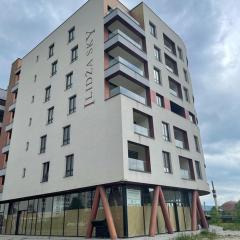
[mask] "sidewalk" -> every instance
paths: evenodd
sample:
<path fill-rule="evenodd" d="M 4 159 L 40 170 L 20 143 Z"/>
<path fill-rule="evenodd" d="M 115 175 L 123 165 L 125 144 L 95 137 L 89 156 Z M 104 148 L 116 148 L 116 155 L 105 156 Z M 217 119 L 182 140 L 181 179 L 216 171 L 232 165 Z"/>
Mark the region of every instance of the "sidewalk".
<path fill-rule="evenodd" d="M 87 239 L 83 237 L 74 237 L 70 238 L 66 237 L 47 237 L 27 236 L 22 236 L 0 235 L 0 240 L 68 240 Z M 222 227 L 213 226 L 209 226 L 209 231 L 213 232 L 219 235 L 218 239 L 225 240 L 240 240 L 240 231 L 223 231 Z M 201 232 L 197 231 L 193 232 L 189 231 L 187 232 L 180 232 L 172 234 L 171 235 L 167 234 L 158 235 L 154 237 L 146 237 L 148 236 L 143 237 L 129 238 L 132 240 L 172 240 L 179 236 L 184 235 L 195 235 Z M 100 240 L 99 237 L 98 240 Z"/>

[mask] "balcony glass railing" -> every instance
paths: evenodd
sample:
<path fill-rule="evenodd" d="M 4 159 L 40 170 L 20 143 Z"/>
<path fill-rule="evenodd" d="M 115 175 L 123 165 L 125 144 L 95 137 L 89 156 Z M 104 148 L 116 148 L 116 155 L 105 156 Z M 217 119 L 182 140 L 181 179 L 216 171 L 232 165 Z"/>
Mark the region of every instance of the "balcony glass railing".
<path fill-rule="evenodd" d="M 110 92 L 110 97 L 112 97 L 116 95 L 121 94 L 126 96 L 132 99 L 145 105 L 146 105 L 146 99 L 143 97 L 137 94 L 136 94 L 129 90 L 123 87 L 117 87 L 113 89 Z"/>
<path fill-rule="evenodd" d="M 175 139 L 176 147 L 183 149 L 186 148 L 184 146 L 184 142 L 179 140 Z"/>
<path fill-rule="evenodd" d="M 136 124 L 134 124 L 134 132 L 145 136 L 150 136 L 149 129 L 146 128 Z"/>
<path fill-rule="evenodd" d="M 146 165 L 144 160 L 129 158 L 128 157 L 129 165 L 129 170 L 142 171 L 144 172 L 146 169 Z"/>
<path fill-rule="evenodd" d="M 109 38 L 108 39 L 112 38 L 113 37 L 118 34 L 120 35 L 130 42 L 135 46 L 140 49 L 143 50 L 142 45 L 138 43 L 134 40 L 131 38 L 126 34 L 120 30 L 118 29 L 116 29 L 116 30 L 109 34 Z"/>
<path fill-rule="evenodd" d="M 187 180 L 191 179 L 189 173 L 189 171 L 185 169 L 180 169 L 181 177 L 183 179 L 187 179 Z"/>
<path fill-rule="evenodd" d="M 137 73 L 142 76 L 144 76 L 144 71 L 139 68 L 133 64 L 123 58 L 119 56 L 120 57 L 117 57 L 113 59 L 111 59 L 109 63 L 109 67 L 110 67 L 118 63 L 125 65 L 127 67 L 133 71 Z"/>

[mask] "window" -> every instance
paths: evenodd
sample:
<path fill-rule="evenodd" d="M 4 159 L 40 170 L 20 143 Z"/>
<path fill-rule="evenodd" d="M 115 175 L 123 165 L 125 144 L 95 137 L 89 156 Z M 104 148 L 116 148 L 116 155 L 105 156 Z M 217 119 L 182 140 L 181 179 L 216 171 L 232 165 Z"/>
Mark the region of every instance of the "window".
<path fill-rule="evenodd" d="M 154 54 L 155 58 L 157 61 L 161 61 L 161 52 L 159 48 L 155 46 L 154 47 Z"/>
<path fill-rule="evenodd" d="M 75 34 L 75 27 L 71 28 L 68 32 L 69 33 L 68 36 L 68 42 L 70 42 L 74 40 Z"/>
<path fill-rule="evenodd" d="M 189 82 L 187 70 L 183 69 L 184 74 L 184 78 L 186 82 Z"/>
<path fill-rule="evenodd" d="M 66 90 L 71 88 L 72 86 L 72 80 L 73 72 L 72 72 L 66 75 Z"/>
<path fill-rule="evenodd" d="M 34 82 L 38 81 L 37 80 L 37 75 L 34 75 Z"/>
<path fill-rule="evenodd" d="M 149 24 L 150 28 L 150 32 L 155 38 L 156 36 L 156 26 L 152 23 L 151 22 Z"/>
<path fill-rule="evenodd" d="M 70 125 L 63 128 L 63 145 L 66 145 L 70 143 Z"/>
<path fill-rule="evenodd" d="M 54 45 L 53 43 L 50 47 L 49 45 L 49 58 L 51 58 L 54 54 Z"/>
<path fill-rule="evenodd" d="M 2 99 L 0 99 L 0 104 L 1 106 L 5 106 L 6 100 Z"/>
<path fill-rule="evenodd" d="M 195 147 L 197 152 L 200 152 L 200 149 L 199 140 L 197 136 L 194 136 Z"/>
<path fill-rule="evenodd" d="M 179 47 L 177 47 L 178 53 L 179 58 L 183 61 L 183 56 L 182 49 Z"/>
<path fill-rule="evenodd" d="M 32 118 L 30 116 L 29 120 L 29 124 L 27 125 L 31 126 L 32 122 Z"/>
<path fill-rule="evenodd" d="M 48 102 L 50 100 L 51 90 L 51 86 L 47 86 L 49 87 L 45 88 L 45 102 Z"/>
<path fill-rule="evenodd" d="M 34 96 L 32 96 L 31 103 L 34 103 Z"/>
<path fill-rule="evenodd" d="M 71 62 L 73 62 L 77 60 L 78 56 L 78 46 L 75 46 L 71 51 Z"/>
<path fill-rule="evenodd" d="M 23 171 L 22 178 L 25 178 L 26 174 L 26 168 L 23 168 Z"/>
<path fill-rule="evenodd" d="M 174 135 L 175 139 L 176 147 L 183 149 L 189 150 L 189 146 L 188 141 L 187 132 L 183 130 L 176 127 L 174 127 Z"/>
<path fill-rule="evenodd" d="M 52 76 L 56 74 L 57 72 L 57 61 L 56 61 L 52 63 L 52 70 L 51 74 Z"/>
<path fill-rule="evenodd" d="M 162 136 L 164 140 L 170 142 L 171 140 L 170 135 L 170 131 L 169 124 L 165 122 L 162 122 Z"/>
<path fill-rule="evenodd" d="M 75 95 L 69 98 L 69 114 L 71 114 L 75 112 L 76 110 L 76 95 Z"/>
<path fill-rule="evenodd" d="M 172 112 L 184 118 L 186 118 L 186 116 L 185 109 L 179 105 L 171 101 L 170 102 L 170 106 L 171 112 Z"/>
<path fill-rule="evenodd" d="M 198 179 L 202 179 L 202 175 L 200 162 L 199 161 L 195 161 L 195 166 Z"/>
<path fill-rule="evenodd" d="M 165 55 L 165 62 L 167 70 L 168 70 L 176 75 L 178 75 L 178 70 L 176 61 L 174 60 L 166 54 Z"/>
<path fill-rule="evenodd" d="M 0 110 L 0 122 L 3 122 L 4 115 L 4 111 L 2 110 Z"/>
<path fill-rule="evenodd" d="M 192 159 L 187 158 L 180 156 L 179 157 L 180 171 L 181 177 L 182 179 L 189 180 L 195 180 L 194 170 L 193 167 L 193 163 Z"/>
<path fill-rule="evenodd" d="M 29 149 L 29 142 L 27 140 L 26 145 L 26 151 L 30 150 Z"/>
<path fill-rule="evenodd" d="M 157 84 L 161 84 L 161 75 L 160 70 L 155 67 L 154 68 L 154 80 Z"/>
<path fill-rule="evenodd" d="M 47 124 L 51 124 L 53 121 L 54 107 L 52 107 L 48 109 L 48 115 Z"/>
<path fill-rule="evenodd" d="M 43 153 L 45 153 L 46 149 L 46 147 L 47 135 L 45 135 L 41 137 L 40 140 L 40 154 Z"/>
<path fill-rule="evenodd" d="M 161 94 L 156 94 L 156 101 L 158 106 L 163 107 L 164 107 L 164 100 L 163 96 L 159 95 Z"/>
<path fill-rule="evenodd" d="M 42 178 L 42 182 L 47 182 L 48 181 L 49 171 L 49 167 L 50 163 L 49 162 L 45 162 L 44 164 L 43 162 L 43 167 Z"/>
<path fill-rule="evenodd" d="M 165 48 L 175 55 L 176 55 L 176 47 L 174 42 L 168 37 L 164 34 L 163 35 Z"/>
<path fill-rule="evenodd" d="M 109 14 L 112 10 L 113 11 L 112 7 L 108 5 L 107 8 Z"/>
<path fill-rule="evenodd" d="M 162 153 L 163 157 L 164 167 L 164 172 L 167 173 L 172 173 L 171 161 L 170 154 L 171 153 L 167 152 L 163 151 Z"/>
<path fill-rule="evenodd" d="M 175 96 L 181 99 L 182 99 L 182 93 L 181 84 L 180 84 L 176 81 L 170 77 L 169 78 L 169 83 L 170 93 Z"/>
<path fill-rule="evenodd" d="M 73 176 L 73 165 L 74 155 L 72 154 L 67 156 L 66 157 L 66 168 L 65 175 L 66 177 Z"/>
<path fill-rule="evenodd" d="M 192 123 L 197 124 L 197 121 L 195 115 L 193 113 L 189 112 L 189 118 Z"/>
<path fill-rule="evenodd" d="M 184 87 L 184 92 L 185 100 L 188 102 L 190 102 L 189 94 L 188 89 Z"/>
<path fill-rule="evenodd" d="M 36 58 L 36 62 L 40 61 L 39 60 L 39 56 L 37 54 Z"/>

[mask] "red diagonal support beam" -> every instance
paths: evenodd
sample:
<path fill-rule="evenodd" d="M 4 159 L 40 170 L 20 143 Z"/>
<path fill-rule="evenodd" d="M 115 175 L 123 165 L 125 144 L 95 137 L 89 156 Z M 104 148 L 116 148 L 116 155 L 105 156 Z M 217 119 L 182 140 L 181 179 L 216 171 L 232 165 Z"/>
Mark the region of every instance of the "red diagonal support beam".
<path fill-rule="evenodd" d="M 159 196 L 160 186 L 156 186 L 154 190 L 153 202 L 152 203 L 151 216 L 149 230 L 149 236 L 153 237 L 153 235 L 154 237 L 156 233 L 157 219 L 157 211 L 159 199 Z"/>
<path fill-rule="evenodd" d="M 102 202 L 105 215 L 108 227 L 108 229 L 110 236 L 111 239 L 117 239 L 117 235 L 116 230 L 112 216 L 108 201 L 106 195 L 105 191 L 103 187 L 100 187 L 100 195 Z"/>
<path fill-rule="evenodd" d="M 86 236 L 87 238 L 91 238 L 92 236 L 93 228 L 92 221 L 96 219 L 98 209 L 99 205 L 100 197 L 100 186 L 97 186 L 94 197 L 93 202 L 92 208 L 88 223 L 87 228 Z"/>
<path fill-rule="evenodd" d="M 168 211 L 164 196 L 161 186 L 159 189 L 159 200 L 163 215 L 165 222 L 165 224 L 169 234 L 172 234 L 173 232 L 173 228 L 170 220 Z"/>
<path fill-rule="evenodd" d="M 197 191 L 193 191 L 192 200 L 192 204 L 191 219 L 191 229 L 192 231 L 196 231 L 197 229 L 197 193 L 198 195 Z"/>
<path fill-rule="evenodd" d="M 208 225 L 204 212 L 202 208 L 201 203 L 198 192 L 197 194 L 197 207 L 200 217 L 202 225 L 203 228 L 208 229 Z"/>

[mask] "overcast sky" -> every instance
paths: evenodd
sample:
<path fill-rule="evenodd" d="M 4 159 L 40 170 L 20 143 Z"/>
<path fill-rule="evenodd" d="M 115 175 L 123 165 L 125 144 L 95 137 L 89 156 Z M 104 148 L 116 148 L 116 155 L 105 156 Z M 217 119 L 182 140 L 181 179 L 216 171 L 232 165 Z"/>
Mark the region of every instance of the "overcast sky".
<path fill-rule="evenodd" d="M 190 73 L 192 78 L 196 103 L 207 167 L 208 180 L 214 180 L 220 204 L 228 200 L 240 200 L 240 122 L 238 118 L 240 114 L 240 97 L 239 93 L 240 83 L 240 19 L 239 15 L 240 1 L 235 0 L 144 0 L 168 25 L 182 37 L 186 44 L 188 51 Z M 1 0 L 0 23 L 0 88 L 7 88 L 11 63 L 18 57 L 22 57 L 82 5 L 86 0 L 40 0 L 36 1 L 28 0 Z M 130 9 L 140 2 L 139 0 L 122 0 Z M 213 203 L 211 195 L 203 199 L 209 204 Z"/>

